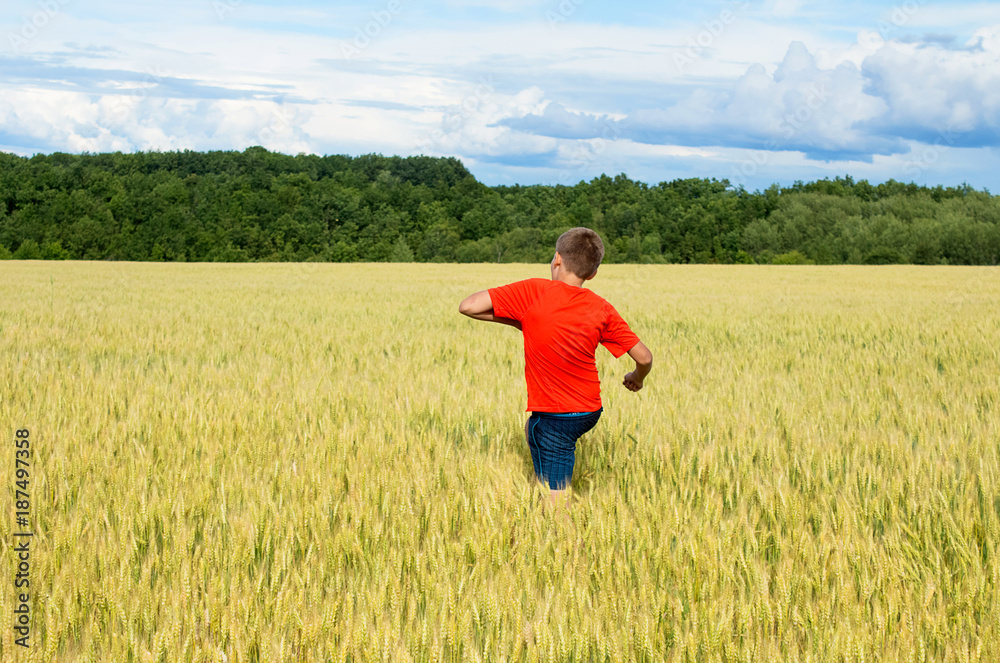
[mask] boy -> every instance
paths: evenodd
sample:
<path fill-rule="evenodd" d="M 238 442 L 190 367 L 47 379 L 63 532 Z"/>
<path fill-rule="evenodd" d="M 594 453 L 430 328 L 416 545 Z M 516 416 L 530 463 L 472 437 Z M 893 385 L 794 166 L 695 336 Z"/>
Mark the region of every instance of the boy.
<path fill-rule="evenodd" d="M 522 331 L 524 340 L 527 410 L 532 412 L 524 427 L 536 475 L 542 482 L 548 482 L 554 503 L 566 497 L 575 462 L 576 441 L 596 425 L 603 410 L 600 397 L 600 384 L 595 359 L 596 346 L 601 343 L 617 358 L 627 352 L 636 362 L 635 370 L 625 375 L 622 385 L 634 392 L 640 391 L 652 365 L 652 354 L 607 301 L 581 286 L 595 276 L 604 254 L 603 242 L 595 232 L 586 228 L 573 228 L 559 237 L 550 267 L 551 279 L 534 278 L 474 293 L 461 302 L 459 312 L 472 318 L 514 326 Z"/>

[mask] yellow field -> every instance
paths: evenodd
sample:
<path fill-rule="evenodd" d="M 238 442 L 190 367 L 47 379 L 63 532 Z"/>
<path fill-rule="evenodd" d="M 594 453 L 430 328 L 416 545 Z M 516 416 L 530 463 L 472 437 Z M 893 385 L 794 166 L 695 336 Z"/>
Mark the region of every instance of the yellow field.
<path fill-rule="evenodd" d="M 589 286 L 613 303 L 656 356 L 645 390 L 633 395 L 619 384 L 633 363 L 598 350 L 606 414 L 580 444 L 569 520 L 546 513 L 523 436 L 525 394 L 521 340 L 517 330 L 463 318 L 457 303 L 475 290 L 549 272 L 546 265 L 222 265 L 2 262 L 0 266 L 0 421 L 7 448 L 2 460 L 0 661 L 565 661 L 1000 661 L 1000 272 L 996 268 L 604 266 Z M 31 430 L 31 648 L 14 645 L 14 431 Z"/>

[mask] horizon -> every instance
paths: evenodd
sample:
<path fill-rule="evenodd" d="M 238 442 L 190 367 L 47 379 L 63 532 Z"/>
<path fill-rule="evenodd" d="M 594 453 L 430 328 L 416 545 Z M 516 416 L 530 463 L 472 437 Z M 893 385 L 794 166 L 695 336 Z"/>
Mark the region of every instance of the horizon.
<path fill-rule="evenodd" d="M 687 179 L 700 179 L 719 182 L 727 181 L 725 177 L 676 178 L 669 180 L 654 181 L 638 179 L 624 172 L 618 173 L 602 172 L 588 179 L 565 183 L 560 182 L 548 183 L 516 183 L 488 184 L 479 179 L 458 156 L 449 156 L 381 154 L 372 152 L 357 154 L 330 153 L 326 154 L 304 153 L 292 154 L 263 148 L 269 152 L 288 157 L 311 157 L 324 158 L 336 156 L 356 159 L 368 156 L 375 156 L 383 158 L 418 158 L 423 157 L 447 159 L 452 158 L 459 160 L 475 179 L 489 188 L 502 187 L 564 186 L 573 187 L 582 184 L 590 184 L 603 177 L 614 179 L 622 175 L 633 182 L 653 187 Z M 969 187 L 975 192 L 995 196 L 987 187 L 976 188 L 967 182 L 926 184 L 890 178 L 880 181 L 872 181 L 865 178 L 857 178 L 849 173 L 842 173 L 811 180 L 797 180 L 786 184 L 775 182 L 756 188 L 745 188 L 746 193 L 761 194 L 774 185 L 783 190 L 791 189 L 798 185 L 805 185 L 822 181 L 849 181 L 856 185 L 864 181 L 874 187 L 894 182 L 906 186 L 913 185 L 931 190 L 940 188 L 945 190 Z M 0 150 L 0 154 L 7 154 L 20 158 L 30 159 L 37 156 L 48 157 L 60 154 L 71 156 L 95 156 L 120 154 L 125 155 L 182 153 L 186 151 L 207 154 L 214 152 L 226 152 L 241 153 L 254 148 L 260 148 L 264 146 L 250 146 L 241 150 L 234 149 L 206 150 L 138 150 L 130 152 L 119 151 L 88 153 L 56 152 L 21 155 L 11 152 Z M 730 181 L 728 189 L 738 191 L 738 186 Z"/>

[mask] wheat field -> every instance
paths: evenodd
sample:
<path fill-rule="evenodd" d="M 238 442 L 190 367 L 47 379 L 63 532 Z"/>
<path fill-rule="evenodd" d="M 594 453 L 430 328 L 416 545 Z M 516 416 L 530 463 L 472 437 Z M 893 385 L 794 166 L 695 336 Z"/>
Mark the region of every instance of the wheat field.
<path fill-rule="evenodd" d="M 535 485 L 523 432 L 525 401 L 522 346 L 517 330 L 463 318 L 457 303 L 475 290 L 548 273 L 546 265 L 159 264 L 4 262 L 0 264 L 0 421 L 7 439 L 0 504 L 1 661 L 674 661 L 678 662 L 825 661 L 1000 661 L 1000 272 L 995 268 L 904 267 L 604 266 L 589 287 L 613 303 L 656 356 L 645 389 L 633 395 L 620 385 L 633 363 L 598 350 L 605 414 L 579 443 L 571 506 L 565 514 L 549 512 L 544 489 Z M 19 428 L 31 433 L 31 635 L 28 649 L 15 644 L 14 437 Z"/>

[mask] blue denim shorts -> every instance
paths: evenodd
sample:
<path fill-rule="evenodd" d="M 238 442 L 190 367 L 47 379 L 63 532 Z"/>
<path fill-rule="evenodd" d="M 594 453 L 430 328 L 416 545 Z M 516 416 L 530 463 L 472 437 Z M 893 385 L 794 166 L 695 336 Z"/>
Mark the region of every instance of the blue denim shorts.
<path fill-rule="evenodd" d="M 575 449 L 577 440 L 596 425 L 603 411 L 602 408 L 594 412 L 584 413 L 555 413 L 533 412 L 528 421 L 527 437 L 536 476 L 543 482 L 548 482 L 552 490 L 564 490 L 570 482 L 575 464 Z"/>

